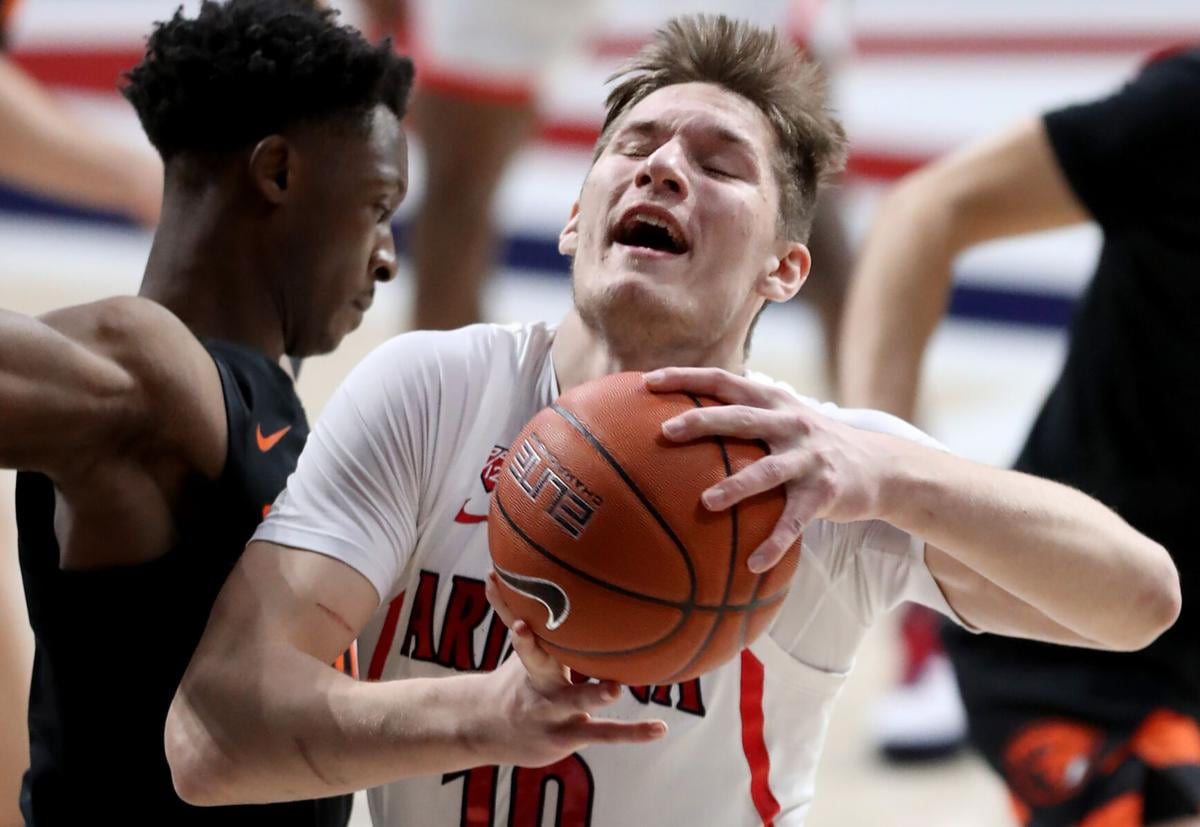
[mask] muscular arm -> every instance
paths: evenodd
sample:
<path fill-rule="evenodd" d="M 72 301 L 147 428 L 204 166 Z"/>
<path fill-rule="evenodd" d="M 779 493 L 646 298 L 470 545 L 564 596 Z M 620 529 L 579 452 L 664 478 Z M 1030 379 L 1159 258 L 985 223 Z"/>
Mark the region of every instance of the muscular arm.
<path fill-rule="evenodd" d="M 705 492 L 705 506 L 719 510 L 754 494 L 784 485 L 788 500 L 775 531 L 749 559 L 752 569 L 773 566 L 812 520 L 824 519 L 837 523 L 882 520 L 926 542 L 926 563 L 950 604 L 970 624 L 980 629 L 1070 644 L 1120 650 L 1143 648 L 1175 621 L 1181 604 L 1179 576 L 1165 548 L 1135 530 L 1100 502 L 1061 484 L 976 463 L 889 433 L 885 422 L 872 431 L 833 419 L 786 390 L 714 369 L 671 368 L 646 375 L 649 388 L 661 392 L 687 391 L 715 396 L 731 404 L 690 410 L 664 423 L 664 436 L 678 442 L 714 435 L 764 439 L 772 453 Z"/>
<path fill-rule="evenodd" d="M 211 616 L 206 633 L 181 684 L 167 720 L 166 748 L 178 792 L 191 803 L 260 802 L 326 796 L 381 784 L 403 776 L 437 772 L 484 762 L 467 736 L 478 714 L 482 695 L 481 676 L 361 683 L 328 666 L 350 643 L 377 607 L 378 597 L 368 581 L 344 563 L 318 554 L 256 541 L 250 545 L 227 582 Z"/>
<path fill-rule="evenodd" d="M 92 444 L 112 438 L 120 440 L 140 426 L 142 407 L 133 377 L 117 363 L 39 320 L 0 310 L 0 465 L 9 468 L 22 468 L 46 471 L 56 470 L 75 461 L 73 439 Z"/>
<path fill-rule="evenodd" d="M 156 223 L 160 208 L 162 185 L 162 164 L 150 149 L 124 145 L 113 137 L 80 122 L 66 111 L 21 70 L 0 55 L 0 178 L 45 195 L 66 199 L 91 207 L 120 211 L 147 223 Z"/>
<path fill-rule="evenodd" d="M 375 609 L 379 598 L 368 580 L 347 565 L 323 555 L 258 541 L 251 543 L 223 588 L 205 633 L 173 701 L 166 724 L 165 745 L 179 796 L 194 804 L 256 803 L 327 796 L 361 789 L 413 775 L 436 774 L 485 764 L 506 763 L 537 766 L 554 762 L 588 743 L 648 742 L 666 733 L 661 722 L 621 722 L 590 719 L 588 713 L 615 700 L 618 690 L 612 683 L 571 685 L 568 674 L 533 643 L 532 634 L 524 624 L 513 625 L 516 654 L 492 673 L 362 683 L 326 666 L 349 645 Z"/>
<path fill-rule="evenodd" d="M 0 310 L 0 467 L 43 471 L 58 481 L 77 477 L 97 462 L 130 450 L 133 445 L 177 446 L 206 475 L 217 476 L 224 462 L 225 420 L 220 384 L 213 363 L 190 332 L 170 312 L 145 300 L 129 297 L 60 310 L 38 319 Z"/>
<path fill-rule="evenodd" d="M 890 443 L 887 478 L 880 490 L 877 516 L 927 541 L 926 562 L 951 606 L 967 623 L 982 630 L 1067 644 L 1119 650 L 1143 648 L 1174 623 L 1182 606 L 1178 573 L 1166 550 L 1128 525 L 1106 506 L 1067 486 L 1016 472 L 992 468 L 894 438 L 886 438 Z"/>
<path fill-rule="evenodd" d="M 961 251 L 983 241 L 1080 222 L 1089 218 L 1064 179 L 1040 119 L 1031 119 L 995 137 L 958 151 L 901 181 L 882 203 L 853 276 L 842 331 L 838 385 L 846 406 L 883 409 L 909 420 L 913 415 L 921 362 L 928 340 L 944 313 L 951 285 L 953 261 Z"/>
<path fill-rule="evenodd" d="M 55 526 L 60 545 L 59 566 L 74 569 L 132 564 L 156 558 L 168 549 L 172 535 L 172 505 L 180 488 L 197 475 L 215 479 L 224 467 L 227 429 L 221 384 L 214 362 L 191 332 L 168 310 L 143 298 L 125 297 L 59 310 L 37 319 L 0 311 L 0 467 L 39 471 L 51 477 L 66 506 Z"/>

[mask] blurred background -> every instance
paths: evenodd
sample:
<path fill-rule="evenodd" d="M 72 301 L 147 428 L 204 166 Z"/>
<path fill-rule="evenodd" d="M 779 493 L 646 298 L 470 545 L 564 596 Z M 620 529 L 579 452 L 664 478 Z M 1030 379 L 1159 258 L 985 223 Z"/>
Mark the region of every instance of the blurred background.
<path fill-rule="evenodd" d="M 879 198 L 898 177 L 969 139 L 992 133 L 1022 116 L 1109 92 L 1157 50 L 1200 38 L 1200 5 L 1193 0 L 975 0 L 895 0 L 739 2 L 603 0 L 570 49 L 555 57 L 530 95 L 530 136 L 499 169 L 491 211 L 496 227 L 496 267 L 483 289 L 480 312 L 490 321 L 557 319 L 570 304 L 567 264 L 556 252 L 556 236 L 585 175 L 602 113 L 605 77 L 670 14 L 686 10 L 723 10 L 779 25 L 817 54 L 830 71 L 834 100 L 852 141 L 851 163 L 837 190 L 850 253 L 866 231 Z M 1094 264 L 1099 234 L 1086 227 L 981 247 L 959 260 L 950 314 L 928 355 L 917 423 L 957 452 L 992 464 L 1009 464 L 1059 366 L 1072 302 Z M 938 825 L 1008 825 L 1006 794 L 970 756 L 900 770 L 881 763 L 866 732 L 870 703 L 898 669 L 891 629 L 879 629 L 869 641 L 844 695 L 825 751 L 811 827 Z M 35 79 L 76 122 L 83 141 L 117 142 L 137 153 L 148 148 L 131 110 L 115 92 L 118 74 L 138 61 L 151 22 L 171 15 L 178 0 L 23 0 L 10 11 L 7 59 Z M 0 183 L 0 307 L 31 313 L 137 289 L 151 235 L 152 210 L 83 208 Z M 820 317 L 807 304 L 795 303 L 766 313 L 756 335 L 752 364 L 814 397 L 831 397 Z M 397 282 L 383 286 L 365 323 L 335 355 L 306 362 L 298 384 L 312 418 L 345 372 L 374 345 L 412 325 L 415 281 L 406 263 Z M 19 603 L 11 520 L 11 477 L 0 475 L 0 589 L 14 590 L 5 603 Z M 418 134 L 412 138 L 412 186 L 395 226 L 403 249 L 426 188 L 426 155 Z M 335 1 L 347 20 L 373 33 L 401 29 L 405 17 L 378 0 L 369 7 Z M 4 642 L 26 664 L 30 648 L 21 617 L 3 618 Z M 24 702 L 16 689 L 0 698 L 2 727 L 23 730 Z M 444 241 L 470 237 L 473 228 L 442 215 L 437 228 Z M 456 282 L 443 278 L 443 288 L 453 294 Z M 355 823 L 367 824 L 364 806 Z M 818 256 L 813 279 L 823 273 Z"/>

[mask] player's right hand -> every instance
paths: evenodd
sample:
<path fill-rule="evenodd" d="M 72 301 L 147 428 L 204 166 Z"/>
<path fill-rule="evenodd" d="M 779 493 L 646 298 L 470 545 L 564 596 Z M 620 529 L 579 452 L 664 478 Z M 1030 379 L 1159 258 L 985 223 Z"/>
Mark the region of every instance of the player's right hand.
<path fill-rule="evenodd" d="M 515 618 L 501 595 L 496 576 L 492 572 L 486 585 L 487 596 L 493 607 L 510 630 L 515 654 L 489 675 L 496 722 L 487 750 L 495 762 L 533 767 L 551 764 L 591 744 L 642 743 L 656 740 L 666 735 L 667 727 L 663 720 L 621 721 L 593 718 L 591 714 L 613 703 L 619 697 L 620 685 L 612 681 L 572 684 L 569 670 L 553 658 L 540 644 L 528 624 Z"/>

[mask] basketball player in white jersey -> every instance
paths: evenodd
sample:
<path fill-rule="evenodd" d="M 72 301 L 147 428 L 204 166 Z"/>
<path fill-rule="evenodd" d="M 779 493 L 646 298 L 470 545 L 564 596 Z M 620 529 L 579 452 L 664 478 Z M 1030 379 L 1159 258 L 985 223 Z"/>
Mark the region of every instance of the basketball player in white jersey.
<path fill-rule="evenodd" d="M 561 235 L 561 249 L 574 259 L 575 309 L 558 325 L 479 326 L 399 336 L 363 360 L 329 403 L 285 492 L 230 577 L 172 707 L 165 742 L 179 793 L 192 802 L 266 801 L 368 788 L 375 824 L 431 827 L 803 824 L 830 711 L 866 629 L 901 600 L 917 600 L 971 627 L 1087 646 L 1142 647 L 1172 623 L 1179 609 L 1178 578 L 1167 554 L 1091 498 L 1056 484 L 954 458 L 907 424 L 884 414 L 819 405 L 744 369 L 745 344 L 762 305 L 794 296 L 810 268 L 805 239 L 819 183 L 844 155 L 844 134 L 827 112 L 814 70 L 770 33 L 718 17 L 672 20 L 622 77 L 609 99 L 608 122 L 580 196 Z M 783 484 L 789 501 L 776 532 L 751 560 L 752 569 L 770 566 L 803 530 L 803 550 L 790 594 L 773 627 L 740 656 L 696 680 L 676 686 L 573 685 L 520 622 L 509 632 L 489 603 L 488 499 L 509 443 L 532 415 L 572 386 L 617 370 L 646 370 L 651 389 L 711 392 L 732 404 L 692 411 L 663 425 L 668 438 L 687 440 L 712 432 L 767 440 L 771 454 L 705 494 L 705 507 L 723 509 L 752 492 Z M 324 667 L 357 636 L 366 680 L 358 682 Z M 519 657 L 504 660 L 509 639 Z"/>

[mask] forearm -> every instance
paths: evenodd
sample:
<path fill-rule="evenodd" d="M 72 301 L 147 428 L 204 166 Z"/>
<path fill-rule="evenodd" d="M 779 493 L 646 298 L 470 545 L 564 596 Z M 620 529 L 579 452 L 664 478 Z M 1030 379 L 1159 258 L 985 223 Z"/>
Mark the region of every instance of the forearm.
<path fill-rule="evenodd" d="M 161 189 L 161 164 L 149 149 L 125 145 L 100 131 L 80 123 L 14 65 L 0 57 L 0 178 L 36 192 L 97 208 L 121 211 L 144 221 L 155 220 Z"/>
<path fill-rule="evenodd" d="M 910 421 L 913 417 L 922 359 L 928 341 L 942 316 L 951 286 L 951 264 L 959 249 L 954 236 L 954 210 L 952 202 L 936 197 L 926 179 L 919 175 L 902 184 L 887 197 L 874 222 L 851 283 L 841 332 L 839 386 L 843 405 L 882 409 Z"/>
<path fill-rule="evenodd" d="M 166 728 L 166 749 L 177 791 L 188 802 L 206 805 L 267 802 L 330 796 L 375 786 L 408 776 L 441 773 L 486 763 L 486 714 L 493 705 L 483 702 L 487 678 L 477 675 L 384 682 L 359 682 L 281 642 L 260 651 L 252 661 L 214 658 L 210 663 L 193 663 L 172 705 Z"/>
<path fill-rule="evenodd" d="M 1109 649 L 1135 649 L 1146 645 L 1174 622 L 1179 610 L 1179 575 L 1164 548 L 1139 533 L 1104 505 L 1069 487 L 1020 473 L 991 468 L 885 436 L 892 443 L 891 478 L 884 484 L 879 506 L 881 518 L 921 538 L 1074 633 Z"/>

